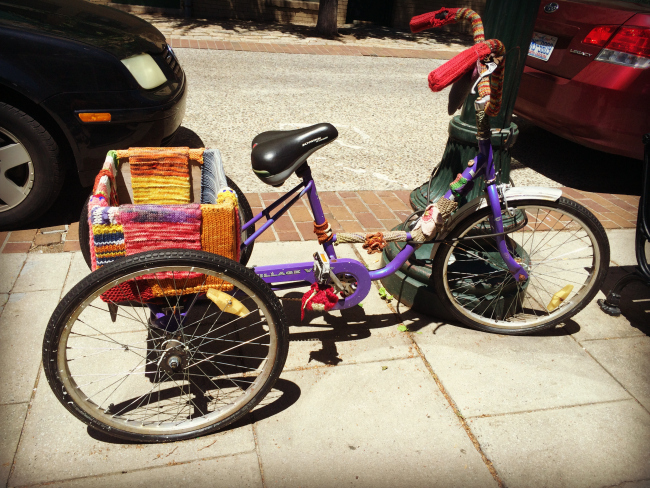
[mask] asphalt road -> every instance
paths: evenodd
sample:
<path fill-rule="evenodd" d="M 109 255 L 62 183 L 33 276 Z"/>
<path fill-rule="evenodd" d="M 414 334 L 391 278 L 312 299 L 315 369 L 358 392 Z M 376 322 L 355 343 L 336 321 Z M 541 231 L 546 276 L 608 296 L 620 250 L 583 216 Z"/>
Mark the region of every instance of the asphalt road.
<path fill-rule="evenodd" d="M 195 133 L 206 146 L 219 148 L 223 154 L 227 173 L 246 191 L 266 191 L 270 188 L 257 179 L 250 169 L 250 143 L 254 136 L 263 131 L 290 129 L 329 121 L 339 129 L 339 139 L 312 155 L 310 162 L 318 187 L 323 190 L 412 189 L 426 181 L 443 154 L 450 117 L 447 113 L 447 90 L 435 94 L 428 89 L 427 74 L 443 61 L 414 59 L 344 56 L 293 55 L 248 52 L 177 49 L 177 53 L 189 81 L 188 106 L 183 126 Z M 560 138 L 520 120 L 520 138 L 513 150 L 513 179 L 516 185 L 571 186 L 585 190 L 618 193 L 635 193 L 641 170 L 640 162 L 590 150 Z M 612 168 L 625 168 L 624 174 L 603 176 Z"/>
<path fill-rule="evenodd" d="M 312 155 L 310 164 L 319 188 L 325 190 L 392 189 L 410 189 L 415 181 L 424 181 L 443 152 L 448 120 L 445 95 L 430 93 L 425 76 L 441 61 L 366 57 L 297 55 L 179 49 L 177 53 L 189 81 L 188 106 L 183 126 L 195 132 L 207 146 L 219 148 L 223 154 L 227 173 L 246 191 L 265 191 L 268 187 L 256 178 L 250 168 L 250 144 L 254 136 L 263 131 L 292 129 L 323 122 L 333 123 L 339 131 L 339 139 Z"/>

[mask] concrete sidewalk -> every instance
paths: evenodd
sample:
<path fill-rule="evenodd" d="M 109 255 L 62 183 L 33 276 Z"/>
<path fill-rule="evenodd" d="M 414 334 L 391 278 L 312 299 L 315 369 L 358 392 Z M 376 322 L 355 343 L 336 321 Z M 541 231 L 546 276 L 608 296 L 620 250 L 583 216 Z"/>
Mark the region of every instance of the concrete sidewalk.
<path fill-rule="evenodd" d="M 59 487 L 104 486 L 198 486 L 328 487 L 345 485 L 374 487 L 415 486 L 602 487 L 607 486 L 650 487 L 650 345 L 647 303 L 632 303 L 632 299 L 649 298 L 644 287 L 626 289 L 622 306 L 625 316 L 615 319 L 601 313 L 595 302 L 561 328 L 531 337 L 512 337 L 482 333 L 448 324 L 402 309 L 399 317 L 393 307 L 380 299 L 374 287 L 362 307 L 324 315 L 311 314 L 301 324 L 298 302 L 284 301 L 290 324 L 290 350 L 285 370 L 265 405 L 225 432 L 188 441 L 162 445 L 129 444 L 97 434 L 71 416 L 55 399 L 42 373 L 41 342 L 48 319 L 61 297 L 89 272 L 79 252 L 55 254 L 23 253 L 0 254 L 0 346 L 2 353 L 0 379 L 0 478 L 7 487 L 49 484 Z M 250 264 L 269 264 L 308 259 L 316 248 L 313 242 L 257 243 Z M 607 288 L 634 264 L 634 230 L 608 230 L 613 253 Z M 339 247 L 341 257 L 363 258 L 370 267 L 377 266 L 377 258 L 347 244 Z M 410 332 L 399 332 L 400 323 L 408 326 Z"/>

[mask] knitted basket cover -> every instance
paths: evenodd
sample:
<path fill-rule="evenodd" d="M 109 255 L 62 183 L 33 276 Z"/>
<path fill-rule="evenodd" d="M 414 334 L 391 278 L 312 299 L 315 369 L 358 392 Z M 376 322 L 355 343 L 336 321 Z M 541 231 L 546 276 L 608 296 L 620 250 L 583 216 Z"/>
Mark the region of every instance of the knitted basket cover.
<path fill-rule="evenodd" d="M 146 251 L 173 248 L 204 250 L 235 260 L 239 259 L 240 224 L 237 199 L 233 192 L 218 193 L 215 205 L 190 204 L 170 205 L 187 191 L 187 201 L 190 196 L 188 157 L 203 163 L 204 149 L 190 150 L 186 148 L 132 148 L 127 151 L 111 151 L 96 181 L 89 207 L 90 240 L 93 270 L 122 257 Z M 110 289 L 101 296 L 104 301 L 149 301 L 160 297 L 203 292 L 211 288 L 228 291 L 233 289 L 233 285 L 219 278 L 186 272 L 168 272 L 141 276 Z M 118 157 L 129 157 L 135 200 L 165 200 L 160 204 L 139 204 L 118 206 L 115 179 Z"/>
<path fill-rule="evenodd" d="M 129 162 L 131 171 L 134 204 L 186 204 L 190 202 L 191 196 L 189 160 L 189 148 L 184 147 L 180 148 L 129 148 Z"/>

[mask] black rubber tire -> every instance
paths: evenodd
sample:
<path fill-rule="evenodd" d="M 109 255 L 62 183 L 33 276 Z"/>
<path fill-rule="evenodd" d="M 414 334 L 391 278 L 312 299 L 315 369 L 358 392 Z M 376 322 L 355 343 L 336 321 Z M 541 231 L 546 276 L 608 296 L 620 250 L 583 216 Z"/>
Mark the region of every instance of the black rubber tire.
<path fill-rule="evenodd" d="M 139 442 L 167 442 L 183 440 L 213 433 L 242 418 L 262 400 L 272 388 L 284 367 L 288 350 L 288 330 L 284 309 L 270 287 L 251 270 L 229 259 L 205 252 L 180 249 L 171 249 L 160 251 L 149 251 L 124 258 L 102 267 L 86 277 L 64 296 L 51 317 L 46 330 L 43 343 L 43 362 L 45 374 L 49 384 L 59 401 L 77 418 L 97 430 L 112 436 Z M 68 339 L 79 315 L 88 307 L 96 314 L 91 298 L 96 296 L 103 287 L 112 285 L 114 281 L 136 272 L 145 273 L 156 268 L 163 269 L 171 266 L 183 266 L 218 273 L 225 279 L 231 279 L 242 283 L 265 308 L 266 326 L 269 336 L 275 338 L 274 344 L 272 365 L 264 367 L 268 375 L 248 393 L 242 396 L 244 402 L 234 412 L 227 412 L 227 417 L 200 428 L 173 434 L 159 434 L 130 432 L 105 424 L 106 419 L 99 419 L 77 404 L 75 398 L 66 388 L 64 375 L 76 385 L 74 378 L 67 375 L 69 361 L 59 364 L 59 349 L 64 347 L 66 357 L 73 348 L 69 346 Z M 100 371 L 106 372 L 110 369 L 103 369 L 107 363 L 98 358 Z M 102 330 L 95 329 L 102 336 L 109 338 Z M 65 343 L 59 344 L 66 329 Z M 79 388 L 84 386 L 78 387 L 83 398 L 87 393 Z M 93 408 L 92 412 L 99 412 L 102 408 Z M 84 399 L 88 404 L 92 403 L 89 397 Z M 123 317 L 133 316 L 125 311 Z M 107 334 L 116 333 L 104 328 Z M 68 323 L 74 316 L 74 322 Z M 245 340 L 242 345 L 251 342 Z M 153 328 L 148 324 L 147 329 Z"/>
<path fill-rule="evenodd" d="M 89 240 L 90 234 L 88 220 L 88 204 L 91 196 L 89 196 L 82 208 L 79 223 L 79 243 L 82 254 L 89 268 L 91 268 L 91 260 Z M 228 186 L 236 192 L 239 204 L 239 213 L 241 225 L 242 225 L 253 218 L 251 207 L 244 194 L 234 182 L 230 178 L 226 177 Z M 242 251 L 239 262 L 245 266 L 249 260 L 253 250 L 254 242 L 253 242 Z M 241 242 L 251 236 L 255 230 L 253 225 L 241 233 Z"/>
<path fill-rule="evenodd" d="M 534 200 L 508 202 L 510 208 L 535 207 L 543 207 L 559 211 L 582 224 L 592 235 L 591 241 L 594 248 L 593 262 L 598 271 L 594 278 L 592 273 L 586 275 L 589 280 L 588 289 L 581 296 L 577 303 L 563 308 L 558 308 L 558 314 L 549 313 L 548 317 L 538 318 L 543 322 L 532 326 L 519 328 L 515 325 L 509 325 L 507 320 L 493 319 L 495 327 L 477 321 L 477 319 L 489 320 L 472 312 L 476 306 L 470 311 L 459 301 L 448 296 L 452 293 L 448 280 L 462 283 L 464 273 L 457 271 L 449 278 L 446 265 L 453 266 L 457 261 L 456 255 L 452 261 L 450 251 L 452 246 L 448 244 L 441 244 L 433 260 L 431 280 L 440 299 L 452 316 L 465 325 L 482 331 L 512 335 L 524 335 L 548 329 L 562 323 L 580 311 L 594 298 L 607 274 L 610 255 L 608 238 L 603 227 L 596 217 L 583 206 L 562 196 L 557 202 Z M 491 208 L 485 207 L 467 217 L 454 228 L 447 237 L 453 239 L 464 235 L 480 221 L 491 215 Z M 490 239 L 489 246 L 495 238 L 486 238 L 482 241 L 461 241 L 457 244 L 475 252 L 483 251 L 486 240 Z M 488 286 L 485 277 L 475 281 L 479 286 Z M 538 245 L 532 251 L 537 252 L 540 245 L 529 239 L 526 243 Z M 468 256 L 461 247 L 459 257 Z M 470 247 L 472 242 L 479 242 L 474 249 Z M 531 278 L 535 273 L 538 265 L 531 270 Z M 536 302 L 543 302 L 540 295 L 540 299 L 534 298 Z M 498 272 L 507 277 L 508 272 Z M 462 259 L 457 262 L 464 266 Z M 487 251 L 494 251 L 488 247 Z M 492 294 L 486 293 L 486 297 Z M 502 260 L 501 264 L 506 267 Z"/>
<path fill-rule="evenodd" d="M 80 214 L 78 232 L 80 250 L 85 261 L 89 269 L 92 269 L 92 264 L 89 239 L 90 239 L 90 232 L 88 218 L 88 207 L 89 201 L 92 195 L 92 190 L 91 193 L 87 198 L 83 206 Z"/>
<path fill-rule="evenodd" d="M 0 127 L 12 134 L 25 148 L 29 154 L 33 167 L 33 184 L 26 198 L 14 207 L 4 211 L 0 211 L 0 228 L 7 229 L 30 222 L 42 215 L 50 208 L 58 196 L 64 181 L 66 168 L 57 143 L 50 133 L 35 118 L 15 107 L 6 103 L 0 102 Z"/>
<path fill-rule="evenodd" d="M 238 198 L 240 222 L 242 227 L 247 222 L 251 220 L 254 216 L 247 198 L 237 185 L 228 177 L 226 177 L 228 186 L 234 190 Z M 242 252 L 239 261 L 242 265 L 246 266 L 252 254 L 254 246 L 254 240 Z M 242 243 L 255 232 L 255 226 L 253 225 L 241 233 L 241 241 Z"/>

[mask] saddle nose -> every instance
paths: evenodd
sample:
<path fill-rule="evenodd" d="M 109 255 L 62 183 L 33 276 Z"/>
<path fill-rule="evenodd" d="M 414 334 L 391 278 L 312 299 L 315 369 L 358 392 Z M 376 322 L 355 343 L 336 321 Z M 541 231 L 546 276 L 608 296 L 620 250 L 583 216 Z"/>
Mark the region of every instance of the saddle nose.
<path fill-rule="evenodd" d="M 251 160 L 253 171 L 264 183 L 274 186 L 280 186 L 306 161 L 309 156 L 319 149 L 330 143 L 338 137 L 338 131 L 332 124 L 322 123 L 300 129 L 285 131 L 269 131 L 261 133 L 254 138 L 252 143 Z"/>

